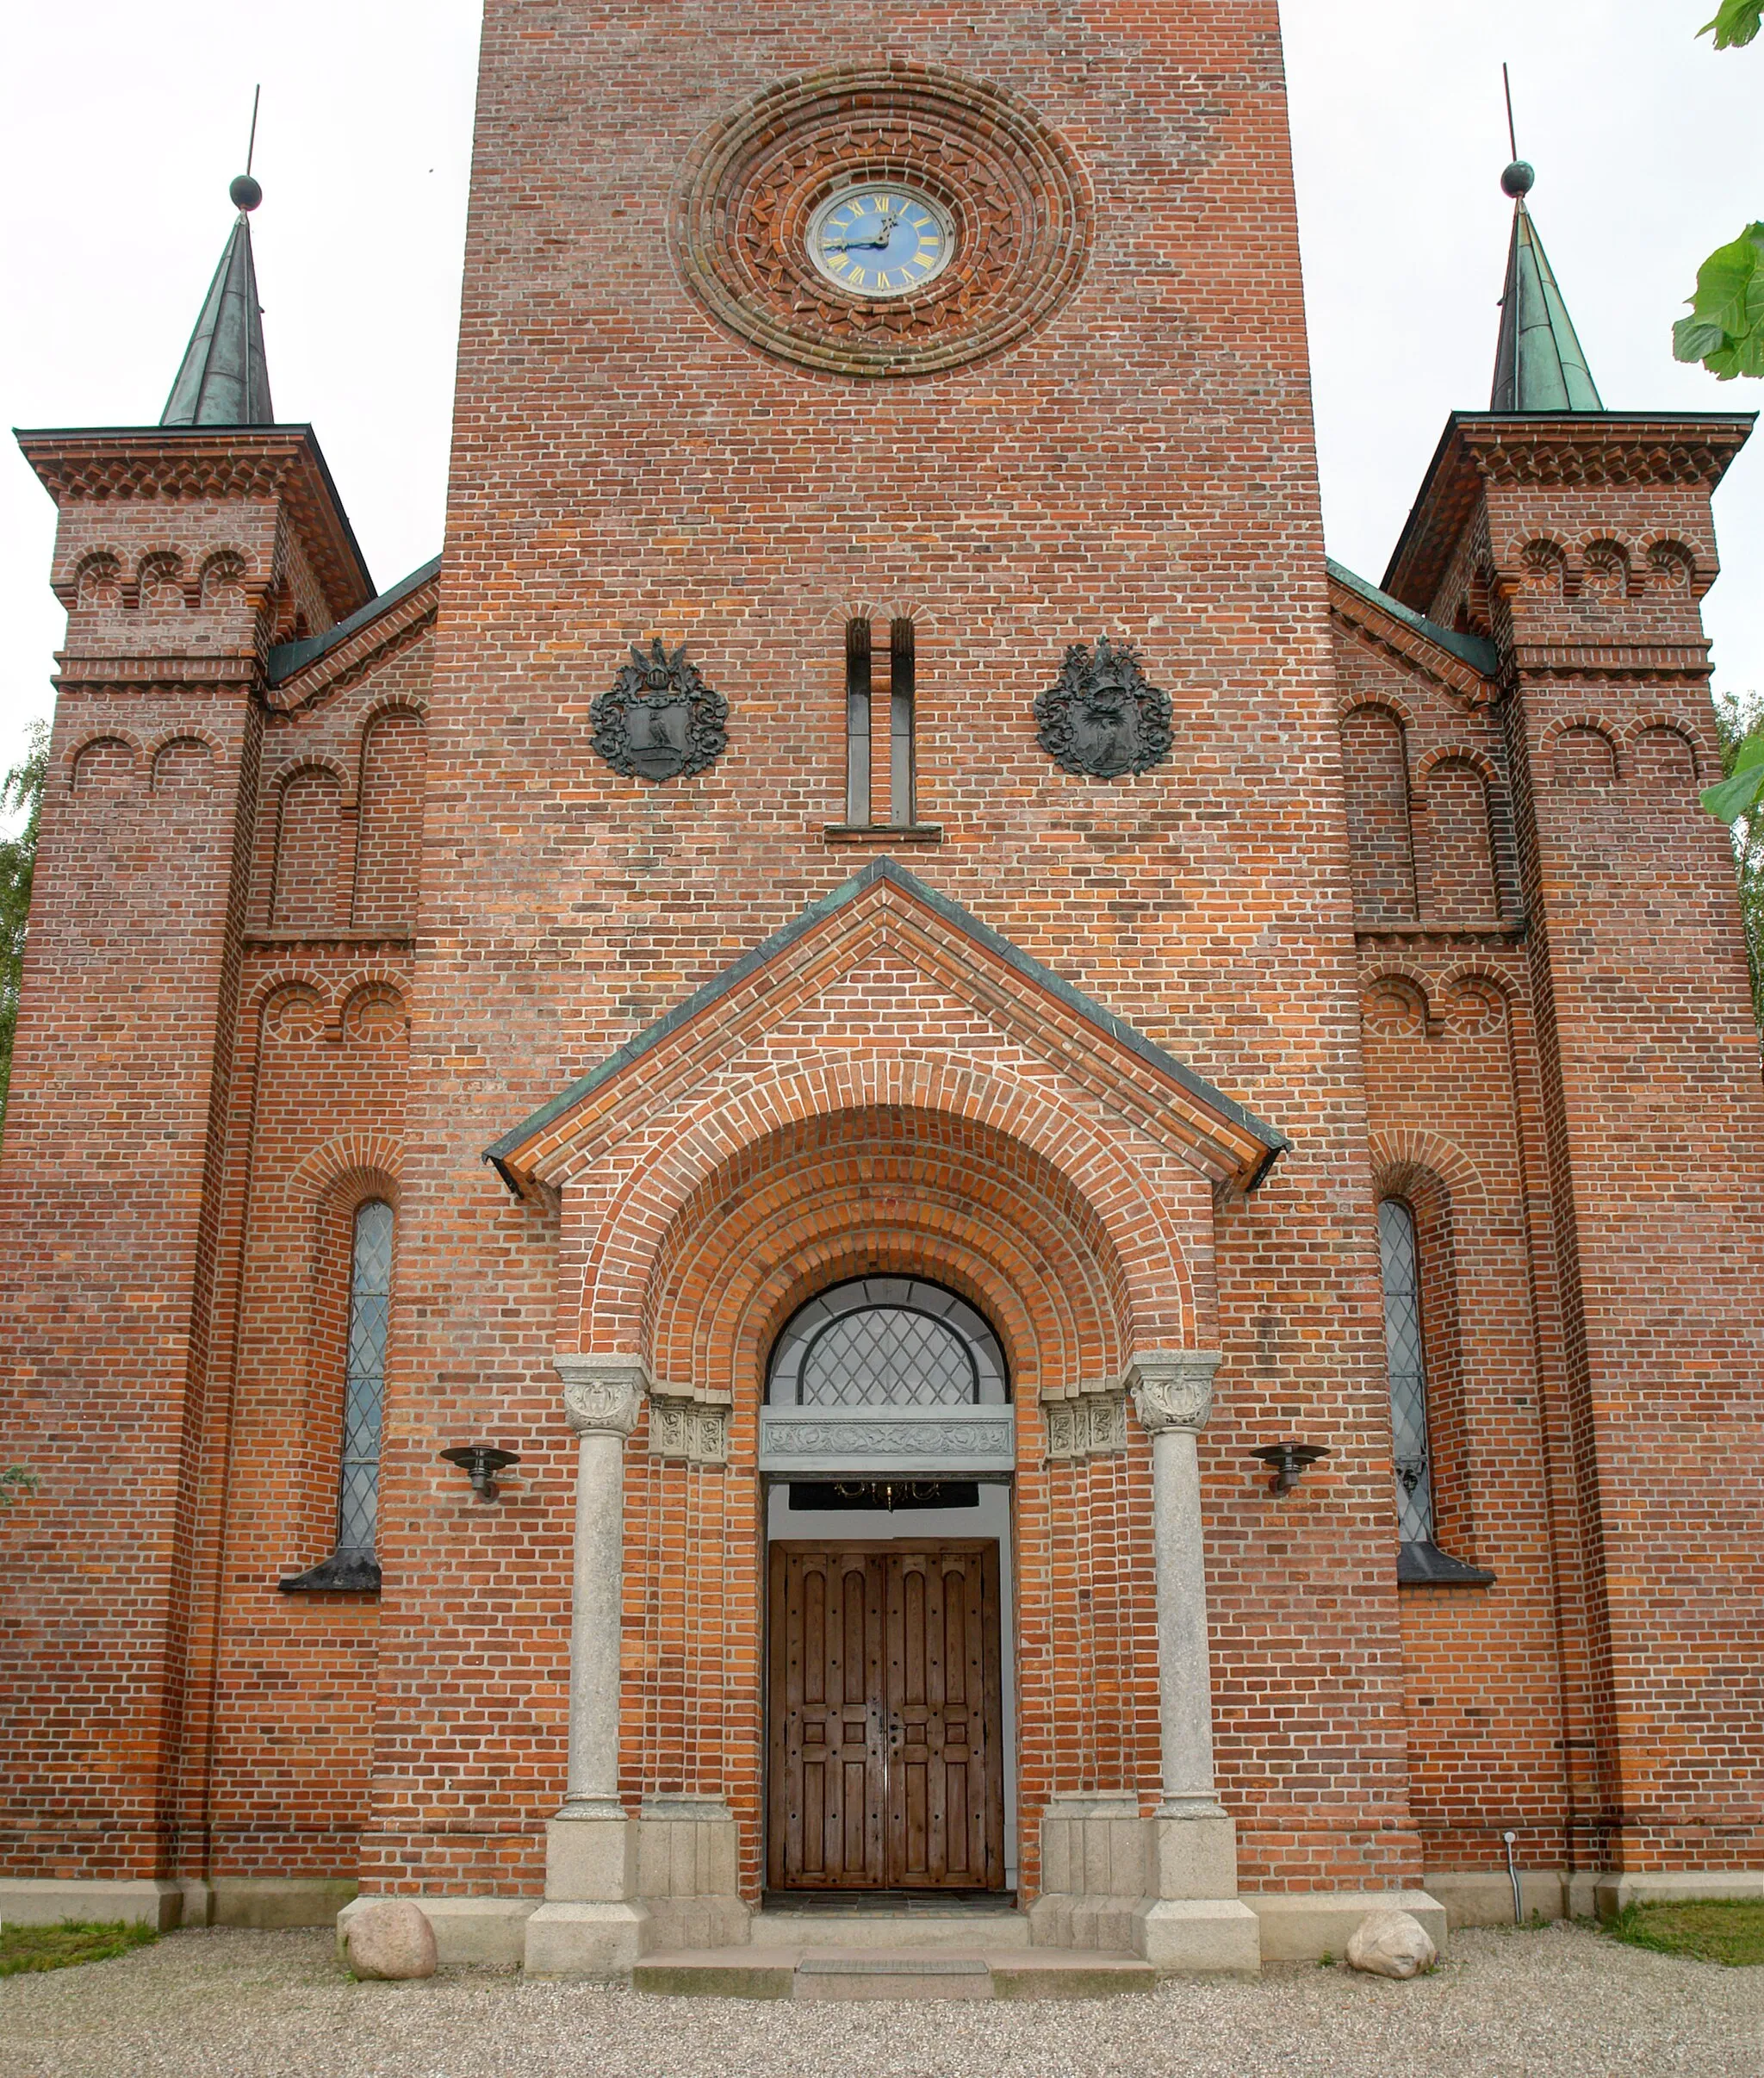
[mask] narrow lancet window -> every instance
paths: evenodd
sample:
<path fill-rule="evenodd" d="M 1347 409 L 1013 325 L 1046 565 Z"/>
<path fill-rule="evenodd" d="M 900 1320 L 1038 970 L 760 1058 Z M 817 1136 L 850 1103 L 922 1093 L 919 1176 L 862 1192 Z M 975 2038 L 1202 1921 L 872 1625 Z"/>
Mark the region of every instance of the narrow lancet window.
<path fill-rule="evenodd" d="M 894 826 L 910 828 L 916 824 L 915 756 L 915 653 L 914 625 L 909 618 L 897 618 L 891 623 L 891 781 L 890 822 Z"/>
<path fill-rule="evenodd" d="M 1378 1206 L 1388 1381 L 1391 1398 L 1396 1492 L 1401 1540 L 1404 1545 L 1433 1545 L 1434 1514 L 1429 1445 L 1416 1227 L 1412 1210 L 1400 1199 L 1387 1198 Z"/>
<path fill-rule="evenodd" d="M 345 1409 L 337 1540 L 339 1552 L 371 1556 L 375 1549 L 394 1228 L 393 1208 L 382 1199 L 363 1203 L 355 1216 L 345 1378 Z"/>
<path fill-rule="evenodd" d="M 848 778 L 846 821 L 852 827 L 867 826 L 871 820 L 872 639 L 868 619 L 853 619 L 848 622 L 846 640 Z"/>

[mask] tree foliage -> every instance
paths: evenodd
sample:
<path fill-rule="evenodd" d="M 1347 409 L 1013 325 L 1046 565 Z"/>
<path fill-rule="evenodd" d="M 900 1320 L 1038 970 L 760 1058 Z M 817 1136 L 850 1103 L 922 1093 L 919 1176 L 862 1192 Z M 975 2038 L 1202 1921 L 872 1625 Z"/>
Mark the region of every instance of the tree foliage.
<path fill-rule="evenodd" d="M 1755 1015 L 1764 1034 L 1764 697 L 1755 693 L 1742 696 L 1732 694 L 1716 694 L 1715 711 L 1725 779 L 1702 794 L 1704 806 L 1730 826 L 1751 979 Z"/>
<path fill-rule="evenodd" d="M 23 812 L 23 823 L 16 837 L 0 839 L 0 1129 L 3 1123 L 41 805 L 47 764 L 47 725 L 38 722 L 29 732 L 25 757 L 0 781 L 0 816 Z"/>
<path fill-rule="evenodd" d="M 1764 222 L 1753 221 L 1736 240 L 1713 252 L 1699 268 L 1690 316 L 1678 320 L 1674 327 L 1674 356 L 1681 362 L 1699 361 L 1719 379 L 1729 380 L 1736 376 L 1764 376 Z"/>
<path fill-rule="evenodd" d="M 1674 357 L 1682 363 L 1699 362 L 1721 381 L 1741 376 L 1764 378 L 1764 224 L 1755 221 L 1735 240 L 1714 252 L 1699 269 L 1690 316 L 1675 322 L 1673 336 Z M 1698 33 L 1711 35 L 1717 51 L 1750 45 L 1758 35 L 1764 18 L 1764 0 L 1723 0 L 1717 16 Z"/>
<path fill-rule="evenodd" d="M 1764 0 L 1723 0 L 1717 16 L 1699 32 L 1699 35 L 1713 33 L 1716 50 L 1749 44 L 1758 34 L 1764 13 Z"/>

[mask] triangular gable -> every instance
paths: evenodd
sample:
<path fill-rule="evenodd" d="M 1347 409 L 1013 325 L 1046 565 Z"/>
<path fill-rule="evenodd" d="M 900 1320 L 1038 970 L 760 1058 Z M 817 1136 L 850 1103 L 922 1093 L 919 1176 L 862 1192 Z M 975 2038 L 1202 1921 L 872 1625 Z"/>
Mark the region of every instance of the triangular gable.
<path fill-rule="evenodd" d="M 266 656 L 266 683 L 275 707 L 290 712 L 307 706 L 345 677 L 351 681 L 378 663 L 388 649 L 400 648 L 433 624 L 438 610 L 441 558 L 438 555 L 394 587 L 320 635 L 272 646 Z"/>
<path fill-rule="evenodd" d="M 811 966 L 817 950 L 859 932 L 866 912 L 880 911 L 909 937 L 918 925 L 923 952 L 960 949 L 960 960 L 941 963 L 940 981 L 973 1001 L 997 1023 L 1000 1004 L 1011 999 L 1031 1014 L 1022 1020 L 1022 1036 L 1049 1061 L 1071 1073 L 1079 1055 L 1088 1077 L 1135 1114 L 1152 1113 L 1218 1181 L 1245 1191 L 1254 1187 L 1289 1142 L 1284 1135 L 953 901 L 885 856 L 867 866 L 717 976 L 487 1149 L 484 1156 L 522 1196 L 619 1104 L 626 1082 L 642 1066 L 645 1092 L 668 1055 L 682 1052 L 723 1019 L 739 1026 L 747 1044 L 783 971 Z"/>
<path fill-rule="evenodd" d="M 1457 633 L 1432 621 L 1332 560 L 1326 561 L 1330 610 L 1344 621 L 1451 691 L 1477 705 L 1494 698 L 1500 656 L 1494 644 L 1476 637 Z"/>

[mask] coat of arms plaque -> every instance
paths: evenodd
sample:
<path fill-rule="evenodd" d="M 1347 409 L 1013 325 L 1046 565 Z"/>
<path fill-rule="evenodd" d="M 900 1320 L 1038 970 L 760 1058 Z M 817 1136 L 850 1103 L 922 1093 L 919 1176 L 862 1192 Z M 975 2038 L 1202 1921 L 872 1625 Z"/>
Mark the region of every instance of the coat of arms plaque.
<path fill-rule="evenodd" d="M 1034 707 L 1041 746 L 1065 770 L 1109 781 L 1144 771 L 1165 760 L 1172 744 L 1171 707 L 1168 694 L 1147 682 L 1134 648 L 1128 643 L 1112 643 L 1105 634 L 1093 647 L 1081 643 L 1068 646 L 1059 682 L 1036 698 Z"/>
<path fill-rule="evenodd" d="M 727 700 L 707 685 L 695 667 L 686 660 L 685 643 L 670 654 L 657 637 L 647 654 L 633 644 L 630 661 L 619 669 L 612 689 L 596 699 L 591 711 L 595 750 L 616 772 L 656 784 L 702 771 L 712 765 L 726 746 Z"/>

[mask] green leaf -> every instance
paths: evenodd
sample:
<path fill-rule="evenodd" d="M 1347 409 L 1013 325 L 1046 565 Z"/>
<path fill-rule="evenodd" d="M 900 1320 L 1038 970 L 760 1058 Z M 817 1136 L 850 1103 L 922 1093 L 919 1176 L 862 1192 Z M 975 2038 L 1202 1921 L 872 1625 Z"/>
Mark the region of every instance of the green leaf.
<path fill-rule="evenodd" d="M 1703 791 L 1699 798 L 1705 811 L 1717 819 L 1730 824 L 1751 812 L 1764 794 L 1764 766 L 1755 764 L 1749 768 L 1738 771 L 1713 787 Z"/>
<path fill-rule="evenodd" d="M 1764 0 L 1723 0 L 1717 16 L 1698 32 L 1700 36 L 1714 31 L 1714 47 L 1717 50 L 1749 44 L 1758 34 L 1764 13 Z"/>
<path fill-rule="evenodd" d="M 1764 765 L 1764 728 L 1759 728 L 1746 737 L 1734 756 L 1732 769 L 1736 774 Z"/>
<path fill-rule="evenodd" d="M 1699 268 L 1691 317 L 1678 321 L 1674 329 L 1674 357 L 1683 362 L 1699 362 L 1724 381 L 1737 376 L 1764 376 L 1764 222 L 1754 222 L 1736 240 L 1711 254 Z M 1764 0 L 1758 0 L 1759 11 L 1764 12 Z"/>

